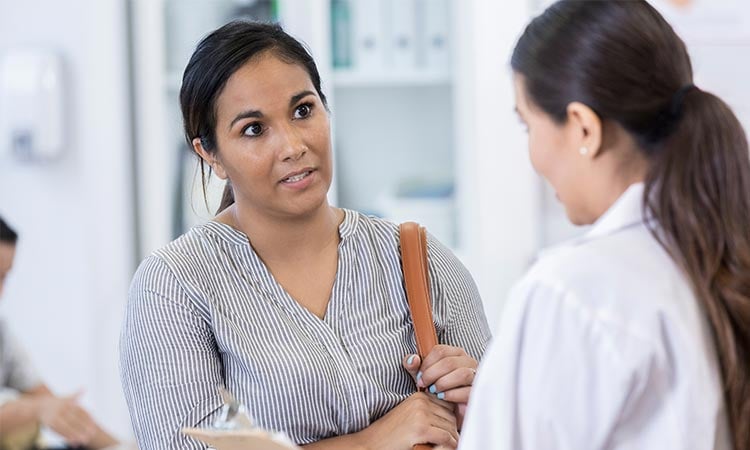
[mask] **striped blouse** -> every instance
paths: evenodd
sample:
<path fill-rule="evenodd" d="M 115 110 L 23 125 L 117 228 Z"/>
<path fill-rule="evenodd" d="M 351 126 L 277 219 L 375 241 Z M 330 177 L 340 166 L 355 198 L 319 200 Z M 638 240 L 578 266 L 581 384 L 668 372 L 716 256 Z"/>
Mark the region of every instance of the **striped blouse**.
<path fill-rule="evenodd" d="M 32 364 L 30 359 L 22 347 L 15 339 L 8 326 L 4 320 L 0 320 L 0 408 L 4 404 L 16 399 L 21 393 L 31 390 L 41 385 L 42 381 Z"/>
<path fill-rule="evenodd" d="M 300 305 L 278 284 L 250 244 L 247 236 L 230 226 L 212 221 L 196 227 L 144 260 L 133 278 L 120 344 L 121 378 L 137 441 L 141 450 L 190 449 L 206 447 L 180 433 L 181 426 L 210 426 L 217 417 L 222 403 L 216 388 L 223 383 L 245 405 L 258 427 L 284 432 L 296 443 L 305 444 L 362 430 L 413 393 L 416 386 L 401 365 L 403 356 L 416 351 L 412 320 L 405 295 L 398 246 L 398 226 L 345 209 L 345 218 L 340 226 L 339 265 L 325 317 L 321 319 Z M 440 343 L 462 347 L 478 361 L 490 337 L 479 295 L 471 276 L 451 252 L 430 236 L 428 240 L 429 269 L 434 319 Z"/>

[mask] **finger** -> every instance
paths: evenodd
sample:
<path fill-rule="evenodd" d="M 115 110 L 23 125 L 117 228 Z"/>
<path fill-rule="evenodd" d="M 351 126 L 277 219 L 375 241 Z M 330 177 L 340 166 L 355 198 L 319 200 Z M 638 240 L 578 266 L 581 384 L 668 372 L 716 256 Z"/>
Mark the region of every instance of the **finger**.
<path fill-rule="evenodd" d="M 48 424 L 50 428 L 61 436 L 70 444 L 75 446 L 79 445 L 77 431 L 74 425 L 70 421 L 67 417 L 63 416 L 59 416 L 52 423 Z"/>
<path fill-rule="evenodd" d="M 448 412 L 441 408 L 433 410 L 433 416 L 431 420 L 433 425 L 448 430 L 456 429 L 456 419 L 455 415 L 452 410 Z"/>
<path fill-rule="evenodd" d="M 425 442 L 419 442 L 433 444 L 440 446 L 444 446 L 448 448 L 456 448 L 458 443 L 459 436 L 455 424 L 444 426 L 444 424 L 436 424 L 428 428 L 422 440 Z"/>
<path fill-rule="evenodd" d="M 459 367 L 441 376 L 428 386 L 428 392 L 432 394 L 437 394 L 441 392 L 445 392 L 467 386 L 472 386 L 476 375 L 476 369 L 463 366 L 465 367 Z M 441 398 L 447 400 L 449 398 Z"/>
<path fill-rule="evenodd" d="M 427 370 L 432 366 L 441 360 L 449 357 L 464 356 L 468 356 L 463 348 L 445 345 L 436 345 L 423 360 L 421 369 L 423 372 Z"/>
<path fill-rule="evenodd" d="M 65 410 L 65 418 L 70 428 L 73 430 L 74 438 L 78 444 L 84 444 L 90 441 L 96 433 L 96 425 L 91 417 L 83 408 L 76 404 L 71 402 Z"/>
<path fill-rule="evenodd" d="M 452 389 L 435 394 L 436 398 L 448 402 L 452 404 L 467 404 L 469 400 L 471 392 L 471 386 L 465 386 L 453 389 Z"/>
<path fill-rule="evenodd" d="M 473 372 L 468 370 L 462 370 L 465 368 L 476 370 L 478 363 L 472 358 L 466 355 L 461 356 L 449 356 L 437 362 L 428 368 L 424 368 L 424 363 L 423 365 L 421 378 L 424 384 L 429 388 L 438 380 L 460 369 L 462 373 L 458 374 L 453 379 L 460 384 L 456 385 L 447 384 L 440 386 L 443 390 L 461 386 L 462 377 L 473 382 Z M 451 378 L 443 382 L 450 382 Z"/>
<path fill-rule="evenodd" d="M 405 356 L 402 361 L 403 366 L 412 377 L 418 385 L 418 376 L 420 369 L 421 359 L 418 355 L 414 354 L 410 354 Z"/>
<path fill-rule="evenodd" d="M 411 445 L 422 444 L 431 444 L 446 445 L 453 449 L 457 445 L 458 435 L 457 428 L 454 420 L 446 420 L 434 416 L 430 416 L 420 421 L 413 423 L 409 433 L 413 436 L 410 439 Z"/>

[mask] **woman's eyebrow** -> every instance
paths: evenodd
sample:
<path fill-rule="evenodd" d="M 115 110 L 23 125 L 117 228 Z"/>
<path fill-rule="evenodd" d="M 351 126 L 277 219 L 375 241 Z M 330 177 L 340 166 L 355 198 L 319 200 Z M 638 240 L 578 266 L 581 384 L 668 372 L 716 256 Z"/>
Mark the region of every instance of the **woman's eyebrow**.
<path fill-rule="evenodd" d="M 238 114 L 231 122 L 229 126 L 230 130 L 237 121 L 248 118 L 262 118 L 264 114 L 258 110 L 247 110 Z"/>
<path fill-rule="evenodd" d="M 258 110 L 247 110 L 239 113 L 230 123 L 229 128 L 231 130 L 235 123 L 241 120 L 249 118 L 263 118 L 263 113 Z M 291 107 L 304 97 L 311 95 L 315 95 L 313 91 L 307 90 L 295 94 L 291 97 L 289 103 Z"/>
<path fill-rule="evenodd" d="M 300 100 L 305 97 L 309 95 L 315 95 L 312 91 L 308 90 L 306 90 L 296 94 L 291 97 L 289 104 L 292 106 L 298 102 Z"/>

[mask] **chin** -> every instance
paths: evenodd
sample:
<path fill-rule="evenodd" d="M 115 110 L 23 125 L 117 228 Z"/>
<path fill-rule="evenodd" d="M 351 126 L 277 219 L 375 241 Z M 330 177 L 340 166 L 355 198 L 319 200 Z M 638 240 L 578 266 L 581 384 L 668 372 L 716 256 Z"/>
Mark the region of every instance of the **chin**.
<path fill-rule="evenodd" d="M 313 215 L 321 209 L 329 206 L 328 204 L 327 191 L 321 192 L 311 192 L 306 196 L 293 204 L 289 208 L 289 212 L 295 216 L 306 216 Z"/>
<path fill-rule="evenodd" d="M 589 217 L 585 214 L 578 212 L 572 211 L 566 207 L 566 215 L 568 219 L 573 225 L 578 226 L 584 226 L 592 224 L 594 221 Z"/>

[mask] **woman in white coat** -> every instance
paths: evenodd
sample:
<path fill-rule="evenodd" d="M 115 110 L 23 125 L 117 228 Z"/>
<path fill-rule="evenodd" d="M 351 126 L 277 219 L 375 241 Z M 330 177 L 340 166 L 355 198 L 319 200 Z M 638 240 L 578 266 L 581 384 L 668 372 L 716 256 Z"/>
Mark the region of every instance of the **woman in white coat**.
<path fill-rule="evenodd" d="M 586 236 L 545 252 L 513 290 L 475 382 L 461 438 L 460 449 L 750 449 L 750 164 L 746 137 L 735 115 L 721 99 L 694 86 L 691 65 L 685 46 L 659 13 L 644 1 L 560 1 L 531 22 L 519 40 L 512 57 L 518 115 L 528 128 L 530 159 L 536 170 L 552 185 L 573 224 L 594 224 Z"/>

